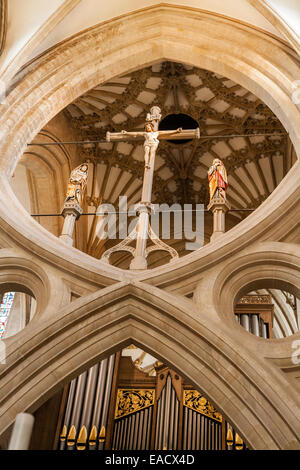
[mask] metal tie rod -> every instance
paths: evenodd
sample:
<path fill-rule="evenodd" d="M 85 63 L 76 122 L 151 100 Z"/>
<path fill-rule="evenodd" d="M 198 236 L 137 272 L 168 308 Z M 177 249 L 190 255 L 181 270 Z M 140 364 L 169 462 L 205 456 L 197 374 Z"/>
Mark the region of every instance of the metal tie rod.
<path fill-rule="evenodd" d="M 200 135 L 200 139 L 206 139 L 231 138 L 246 137 L 269 136 L 287 136 L 289 133 L 255 133 L 253 134 L 244 134 L 222 135 Z M 42 146 L 65 145 L 85 145 L 90 144 L 109 143 L 105 140 L 90 140 L 86 141 L 82 141 L 60 142 L 33 142 L 26 145 L 28 146 Z"/>
<path fill-rule="evenodd" d="M 129 217 L 134 217 L 135 215 L 136 214 L 131 215 L 127 212 L 125 211 L 105 212 L 107 211 L 103 212 L 87 213 L 82 213 L 81 216 L 100 216 L 116 214 L 128 214 Z M 210 210 L 206 209 L 202 210 L 194 209 L 190 210 L 182 211 L 177 210 L 173 211 L 160 211 L 157 213 L 163 213 L 188 212 L 210 212 Z M 57 213 L 55 214 L 31 214 L 32 217 L 48 217 L 63 216 L 63 214 L 61 213 Z M 227 212 L 251 212 L 255 210 L 256 209 L 231 209 Z"/>

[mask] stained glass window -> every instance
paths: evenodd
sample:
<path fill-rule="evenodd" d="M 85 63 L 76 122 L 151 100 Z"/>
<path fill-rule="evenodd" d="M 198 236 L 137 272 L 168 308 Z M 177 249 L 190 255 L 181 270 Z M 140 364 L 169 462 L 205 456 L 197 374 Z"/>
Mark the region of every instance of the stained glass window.
<path fill-rule="evenodd" d="M 13 303 L 15 292 L 8 292 L 3 295 L 3 297 L 0 306 L 0 338 L 2 338 L 4 334 L 6 326 L 9 316 Z"/>

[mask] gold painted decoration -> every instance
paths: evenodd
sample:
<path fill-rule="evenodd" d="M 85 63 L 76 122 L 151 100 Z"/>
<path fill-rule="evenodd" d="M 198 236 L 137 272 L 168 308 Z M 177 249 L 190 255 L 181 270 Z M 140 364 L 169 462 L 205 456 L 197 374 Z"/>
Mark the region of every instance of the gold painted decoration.
<path fill-rule="evenodd" d="M 67 429 L 66 425 L 64 425 L 62 431 L 60 435 L 60 439 L 61 441 L 65 441 L 67 434 Z"/>
<path fill-rule="evenodd" d="M 237 434 L 239 433 L 236 433 L 235 440 L 235 446 L 236 450 L 242 450 L 243 448 L 243 442 L 242 438 Z"/>
<path fill-rule="evenodd" d="M 69 432 L 67 439 L 67 445 L 69 446 L 73 446 L 75 444 L 76 434 L 76 429 L 74 425 L 73 424 Z"/>
<path fill-rule="evenodd" d="M 92 446 L 96 445 L 97 433 L 97 429 L 95 425 L 94 425 L 91 430 L 89 438 L 89 445 Z"/>
<path fill-rule="evenodd" d="M 238 304 L 272 304 L 272 299 L 270 295 L 245 295 L 247 296 L 243 296 L 239 301 Z"/>
<path fill-rule="evenodd" d="M 80 431 L 79 436 L 77 440 L 77 450 L 85 450 L 87 441 L 87 430 L 85 426 L 82 426 L 81 430 Z"/>
<path fill-rule="evenodd" d="M 233 434 L 231 429 L 229 427 L 227 433 L 226 438 L 226 442 L 228 446 L 232 446 L 233 444 Z"/>
<path fill-rule="evenodd" d="M 204 415 L 217 421 L 222 422 L 222 415 L 209 403 L 207 399 L 203 396 L 196 390 L 184 390 L 183 395 L 183 405 L 195 411 Z"/>
<path fill-rule="evenodd" d="M 121 418 L 128 415 L 148 407 L 154 405 L 155 393 L 154 389 L 150 390 L 132 389 L 119 389 L 117 395 L 115 414 L 115 419 Z"/>
<path fill-rule="evenodd" d="M 106 434 L 105 428 L 103 425 L 102 427 L 99 434 L 99 442 L 101 443 L 105 442 Z"/>

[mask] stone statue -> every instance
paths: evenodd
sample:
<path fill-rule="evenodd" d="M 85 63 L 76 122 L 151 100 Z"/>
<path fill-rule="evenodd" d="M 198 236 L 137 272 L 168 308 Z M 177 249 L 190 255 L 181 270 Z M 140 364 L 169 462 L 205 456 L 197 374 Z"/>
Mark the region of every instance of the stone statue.
<path fill-rule="evenodd" d="M 215 197 L 220 197 L 226 200 L 226 192 L 228 185 L 227 173 L 224 165 L 220 159 L 214 159 L 212 165 L 209 169 L 208 174 L 209 183 L 210 201 Z"/>
<path fill-rule="evenodd" d="M 88 164 L 84 163 L 74 169 L 71 173 L 69 180 L 66 197 L 65 203 L 73 201 L 77 203 L 81 206 L 83 199 L 83 195 L 87 184 L 88 170 Z"/>

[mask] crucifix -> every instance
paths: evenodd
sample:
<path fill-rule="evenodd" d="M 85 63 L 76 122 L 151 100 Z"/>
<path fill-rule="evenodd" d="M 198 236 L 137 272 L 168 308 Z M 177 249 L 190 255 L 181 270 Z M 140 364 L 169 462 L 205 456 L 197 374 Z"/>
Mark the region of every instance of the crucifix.
<path fill-rule="evenodd" d="M 171 254 L 171 259 L 178 258 L 178 254 L 176 250 L 161 241 L 151 228 L 149 220 L 149 212 L 151 209 L 151 199 L 153 178 L 156 152 L 159 144 L 159 140 L 175 139 L 185 140 L 187 139 L 200 138 L 200 128 L 188 130 L 184 130 L 180 128 L 176 130 L 160 131 L 158 129 L 161 118 L 160 107 L 154 106 L 147 115 L 145 127 L 144 131 L 130 132 L 123 130 L 117 133 L 113 133 L 107 132 L 106 137 L 107 142 L 116 141 L 120 142 L 129 140 L 144 139 L 144 153 L 145 165 L 141 201 L 136 208 L 138 215 L 138 222 L 134 230 L 128 236 L 117 245 L 107 250 L 102 256 L 102 260 L 108 262 L 111 254 L 118 251 L 128 251 L 133 255 L 133 259 L 129 268 L 136 270 L 147 269 L 147 257 L 150 252 L 161 250 L 167 251 Z M 147 243 L 148 237 L 153 242 L 153 246 L 147 247 Z M 129 244 L 136 239 L 136 247 L 135 249 Z"/>

